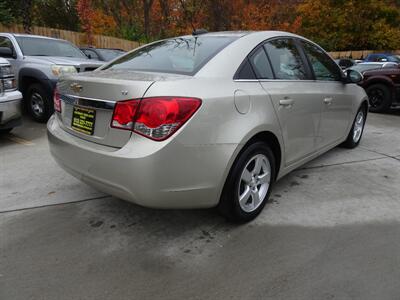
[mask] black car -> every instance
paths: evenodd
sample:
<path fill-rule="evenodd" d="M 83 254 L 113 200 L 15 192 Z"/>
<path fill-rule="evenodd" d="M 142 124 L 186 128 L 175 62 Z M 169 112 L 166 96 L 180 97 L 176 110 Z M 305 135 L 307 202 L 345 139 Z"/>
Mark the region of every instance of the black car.
<path fill-rule="evenodd" d="M 110 61 L 127 52 L 121 49 L 103 48 L 95 48 L 89 47 L 87 48 L 80 48 L 83 53 L 90 59 L 92 59 L 102 61 Z"/>

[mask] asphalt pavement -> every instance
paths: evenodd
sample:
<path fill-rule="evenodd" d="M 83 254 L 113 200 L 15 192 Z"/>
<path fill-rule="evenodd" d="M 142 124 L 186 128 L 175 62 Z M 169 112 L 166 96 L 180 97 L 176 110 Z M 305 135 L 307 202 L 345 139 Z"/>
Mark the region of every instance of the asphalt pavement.
<path fill-rule="evenodd" d="M 37 299 L 252 299 L 356 299 L 369 300 L 400 299 L 400 110 L 387 114 L 369 114 L 365 133 L 360 146 L 353 150 L 336 148 L 285 177 L 275 185 L 270 202 L 255 221 L 240 226 L 227 223 L 213 209 L 205 210 L 174 211 L 146 209 L 103 194 L 74 179 L 57 166 L 49 154 L 45 126 L 25 119 L 25 125 L 0 138 L 0 300 Z"/>

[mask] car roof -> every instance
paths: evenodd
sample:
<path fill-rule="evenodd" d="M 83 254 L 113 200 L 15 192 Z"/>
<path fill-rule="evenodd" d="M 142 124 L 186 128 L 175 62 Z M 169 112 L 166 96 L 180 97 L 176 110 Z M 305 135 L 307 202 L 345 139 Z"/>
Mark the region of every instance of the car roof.
<path fill-rule="evenodd" d="M 176 38 L 187 38 L 195 36 L 196 37 L 236 37 L 236 41 L 244 37 L 252 37 L 256 39 L 260 38 L 264 40 L 277 37 L 287 37 L 298 38 L 314 43 L 306 38 L 289 32 L 268 30 L 263 31 L 227 31 L 211 32 L 203 33 L 195 35 L 187 35 L 175 37 L 168 38 L 164 40 Z"/>
<path fill-rule="evenodd" d="M 253 31 L 219 31 L 215 32 L 209 32 L 196 35 L 198 36 L 235 36 L 239 37 L 255 32 Z"/>
<path fill-rule="evenodd" d="M 27 37 L 43 39 L 54 40 L 62 41 L 66 41 L 67 40 L 56 38 L 50 37 L 38 35 L 29 34 L 13 33 L 7 33 L 15 37 Z"/>
<path fill-rule="evenodd" d="M 218 78 L 221 77 L 230 77 L 237 72 L 240 65 L 250 52 L 256 47 L 262 43 L 271 39 L 280 38 L 291 38 L 309 42 L 312 44 L 318 45 L 304 37 L 292 33 L 281 31 L 235 31 L 233 32 L 204 33 L 204 36 L 216 35 L 219 36 L 236 36 L 236 39 L 233 41 L 217 54 L 194 75 L 198 78 L 205 77 L 209 78 L 214 77 Z M 188 38 L 192 36 L 184 36 Z"/>
<path fill-rule="evenodd" d="M 239 37 L 237 38 L 243 37 L 249 35 L 265 35 L 269 37 L 267 38 L 274 37 L 283 36 L 294 37 L 298 37 L 307 40 L 306 38 L 299 36 L 289 32 L 278 31 L 270 30 L 263 30 L 261 31 L 223 31 L 211 32 L 203 33 L 195 35 L 194 36 L 202 36 L 223 37 Z M 194 35 L 186 35 L 184 37 L 192 36 Z"/>

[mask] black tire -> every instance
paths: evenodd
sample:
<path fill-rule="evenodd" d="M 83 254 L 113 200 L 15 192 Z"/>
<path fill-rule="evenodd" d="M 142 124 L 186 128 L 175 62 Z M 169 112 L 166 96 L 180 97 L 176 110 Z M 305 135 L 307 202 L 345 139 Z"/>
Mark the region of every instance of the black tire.
<path fill-rule="evenodd" d="M 5 129 L 0 129 L 0 134 L 8 134 L 10 132 L 12 132 L 10 131 L 14 128 L 9 128 Z"/>
<path fill-rule="evenodd" d="M 36 83 L 29 86 L 26 92 L 25 99 L 25 103 L 27 107 L 28 112 L 35 121 L 43 123 L 46 122 L 54 111 L 52 98 L 51 93 L 46 90 L 41 84 Z"/>
<path fill-rule="evenodd" d="M 362 105 L 358 111 L 354 120 L 350 131 L 345 142 L 340 146 L 342 146 L 349 149 L 352 149 L 358 146 L 361 140 L 364 129 L 367 116 L 367 109 L 365 105 Z M 363 119 L 361 132 L 359 138 L 355 139 L 354 134 L 356 123 L 358 120 L 357 118 L 359 117 L 360 111 L 363 115 Z"/>
<path fill-rule="evenodd" d="M 392 103 L 392 94 L 391 89 L 387 85 L 381 84 L 374 84 L 366 88 L 366 91 L 369 97 L 370 109 L 371 112 L 383 112 L 387 111 L 390 107 Z"/>
<path fill-rule="evenodd" d="M 275 178 L 275 159 L 272 151 L 266 143 L 260 142 L 256 142 L 251 144 L 241 152 L 234 162 L 224 186 L 220 201 L 218 207 L 219 212 L 230 221 L 243 223 L 253 220 L 262 210 L 269 198 Z M 269 184 L 266 195 L 259 202 L 258 206 L 253 211 L 245 211 L 239 202 L 239 194 L 244 183 L 242 179 L 242 174 L 245 168 L 252 168 L 251 164 L 252 164 L 255 157 L 261 157 L 262 159 L 266 158 L 268 160 L 270 168 L 269 180 Z M 253 187 L 261 190 L 262 186 L 259 187 L 255 185 Z M 255 200 L 248 198 L 250 202 Z M 256 166 L 254 160 L 254 171 Z M 245 184 L 248 189 L 249 186 Z"/>

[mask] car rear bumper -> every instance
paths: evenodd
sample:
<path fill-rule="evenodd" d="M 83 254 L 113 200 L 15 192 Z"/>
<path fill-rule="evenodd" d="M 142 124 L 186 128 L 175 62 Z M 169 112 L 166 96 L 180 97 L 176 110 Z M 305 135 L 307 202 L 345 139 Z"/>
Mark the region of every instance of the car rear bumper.
<path fill-rule="evenodd" d="M 53 115 L 48 122 L 48 139 L 51 153 L 59 165 L 72 175 L 92 186 L 106 193 L 143 206 L 158 208 L 205 208 L 217 205 L 225 179 L 227 166 L 237 146 L 233 144 L 213 145 L 184 145 L 174 140 L 170 142 L 155 142 L 139 136 L 133 135 L 126 145 L 120 149 L 103 146 L 78 138 L 63 130 L 59 125 L 58 117 Z"/>
<path fill-rule="evenodd" d="M 0 96 L 0 129 L 5 129 L 12 128 L 18 126 L 22 123 L 21 119 L 22 117 L 21 108 L 22 94 L 18 91 L 13 91 L 11 92 L 7 92 Z"/>

